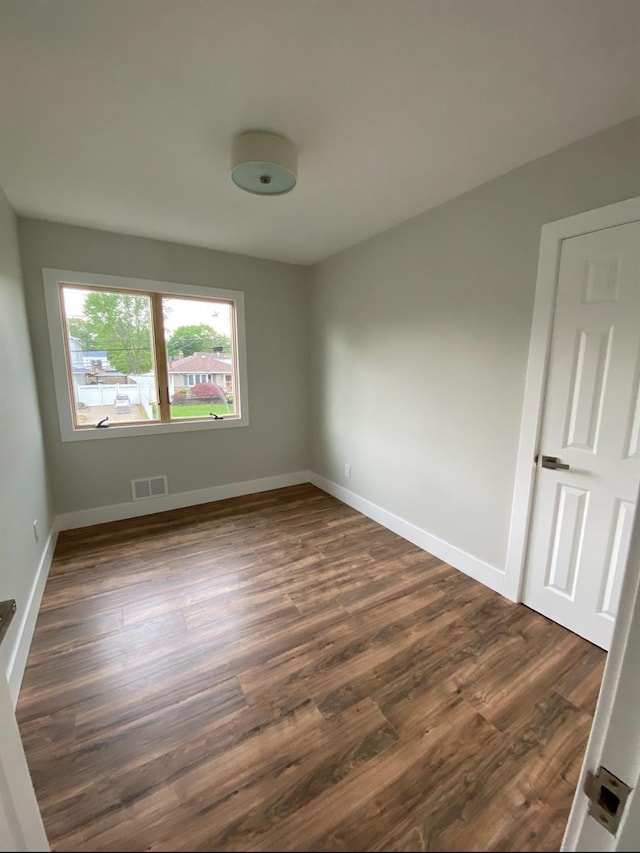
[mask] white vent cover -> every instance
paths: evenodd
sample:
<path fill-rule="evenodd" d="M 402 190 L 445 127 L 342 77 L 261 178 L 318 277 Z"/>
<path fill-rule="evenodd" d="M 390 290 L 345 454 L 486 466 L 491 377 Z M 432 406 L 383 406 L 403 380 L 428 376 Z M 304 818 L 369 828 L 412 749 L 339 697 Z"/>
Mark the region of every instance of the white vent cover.
<path fill-rule="evenodd" d="M 168 494 L 167 475 L 160 475 L 149 478 L 131 480 L 132 499 L 135 501 L 145 499 L 166 495 Z"/>

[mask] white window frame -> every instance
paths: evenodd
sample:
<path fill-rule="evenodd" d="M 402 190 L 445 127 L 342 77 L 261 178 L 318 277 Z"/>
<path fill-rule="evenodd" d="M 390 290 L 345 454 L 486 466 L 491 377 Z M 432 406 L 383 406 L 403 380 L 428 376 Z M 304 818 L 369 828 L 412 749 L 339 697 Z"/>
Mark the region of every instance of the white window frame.
<path fill-rule="evenodd" d="M 170 282 L 47 268 L 43 268 L 43 281 L 59 422 L 62 441 L 106 440 L 117 438 L 203 430 L 215 430 L 249 426 L 244 295 L 242 291 L 192 285 Z M 106 289 L 155 293 L 178 297 L 184 296 L 232 301 L 235 307 L 235 354 L 238 384 L 235 403 L 239 408 L 239 415 L 208 420 L 194 420 L 128 425 L 114 425 L 107 428 L 79 429 L 74 426 L 72 406 L 72 391 L 69 386 L 66 357 L 65 334 L 60 298 L 60 284 L 84 285 Z"/>

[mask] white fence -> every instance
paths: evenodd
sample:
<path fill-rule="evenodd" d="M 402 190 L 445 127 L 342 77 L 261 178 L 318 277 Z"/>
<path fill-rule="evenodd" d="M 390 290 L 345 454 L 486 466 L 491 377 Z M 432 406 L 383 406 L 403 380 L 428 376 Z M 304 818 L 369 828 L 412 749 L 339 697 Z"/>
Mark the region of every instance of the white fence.
<path fill-rule="evenodd" d="M 155 376 L 143 375 L 137 375 L 132 378 L 136 383 L 139 393 L 139 402 L 143 407 L 148 418 L 153 420 L 155 416 L 151 405 L 157 403 L 157 392 Z"/>
<path fill-rule="evenodd" d="M 80 385 L 76 384 L 76 401 L 87 406 L 101 406 L 114 405 L 116 395 L 123 394 L 127 396 L 132 404 L 138 404 L 141 402 L 140 397 L 140 390 L 137 384 L 122 384 L 108 385 L 104 384 L 92 385 Z"/>
<path fill-rule="evenodd" d="M 147 418 L 152 419 L 156 417 L 152 406 L 157 402 L 156 380 L 154 376 L 135 376 L 135 384 L 114 384 L 82 385 L 76 384 L 76 401 L 88 407 L 93 406 L 110 406 L 115 405 L 115 395 L 126 395 L 132 405 L 140 404 L 144 409 Z"/>

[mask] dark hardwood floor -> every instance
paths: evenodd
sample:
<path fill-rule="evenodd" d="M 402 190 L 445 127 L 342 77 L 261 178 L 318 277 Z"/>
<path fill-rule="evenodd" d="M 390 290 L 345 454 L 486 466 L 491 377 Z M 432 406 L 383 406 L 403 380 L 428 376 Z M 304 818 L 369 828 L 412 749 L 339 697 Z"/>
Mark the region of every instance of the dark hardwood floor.
<path fill-rule="evenodd" d="M 60 534 L 16 713 L 48 836 L 54 851 L 361 851 L 558 850 L 577 781 L 605 661 L 604 652 L 522 605 L 515 605 L 312 486 L 304 485 Z"/>

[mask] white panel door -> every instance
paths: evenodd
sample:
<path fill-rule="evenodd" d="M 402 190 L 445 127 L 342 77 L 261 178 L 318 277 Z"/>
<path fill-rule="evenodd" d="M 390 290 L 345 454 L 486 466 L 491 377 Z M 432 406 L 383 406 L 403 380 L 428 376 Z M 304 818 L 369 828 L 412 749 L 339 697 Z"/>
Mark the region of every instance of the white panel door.
<path fill-rule="evenodd" d="M 627 555 L 640 475 L 640 221 L 566 239 L 562 244 L 550 357 L 538 457 L 523 599 L 524 603 L 605 649 L 609 649 Z"/>

